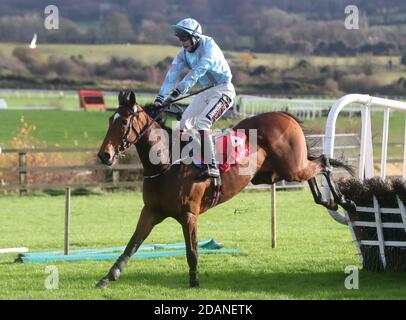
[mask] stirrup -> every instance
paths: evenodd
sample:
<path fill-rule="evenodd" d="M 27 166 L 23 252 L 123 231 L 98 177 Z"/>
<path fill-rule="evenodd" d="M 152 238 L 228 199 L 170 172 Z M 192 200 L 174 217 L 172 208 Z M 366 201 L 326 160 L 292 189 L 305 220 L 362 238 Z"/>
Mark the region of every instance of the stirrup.
<path fill-rule="evenodd" d="M 200 180 L 205 180 L 209 178 L 219 178 L 220 176 L 220 172 L 218 166 L 214 165 L 207 165 L 204 171 L 197 176 L 197 179 Z"/>

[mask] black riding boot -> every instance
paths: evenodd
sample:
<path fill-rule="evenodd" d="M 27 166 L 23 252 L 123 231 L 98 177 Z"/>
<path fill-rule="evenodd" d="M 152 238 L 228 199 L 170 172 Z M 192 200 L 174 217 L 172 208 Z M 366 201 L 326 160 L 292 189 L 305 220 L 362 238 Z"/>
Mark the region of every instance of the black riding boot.
<path fill-rule="evenodd" d="M 209 161 L 203 161 L 205 164 L 205 168 L 203 172 L 198 176 L 198 179 L 203 180 L 212 177 L 217 179 L 220 175 L 219 167 L 216 158 L 215 145 L 213 140 L 211 131 L 207 130 L 208 131 L 202 131 L 201 135 L 202 139 L 204 154 L 204 159 Z"/>

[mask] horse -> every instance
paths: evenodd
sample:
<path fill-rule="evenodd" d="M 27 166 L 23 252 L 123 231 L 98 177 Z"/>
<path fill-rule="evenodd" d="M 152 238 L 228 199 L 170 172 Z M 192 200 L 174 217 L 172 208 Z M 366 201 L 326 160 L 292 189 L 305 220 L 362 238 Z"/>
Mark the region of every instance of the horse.
<path fill-rule="evenodd" d="M 103 164 L 110 166 L 114 164 L 127 148 L 134 145 L 137 151 L 144 170 L 143 193 L 143 207 L 135 230 L 124 251 L 115 262 L 107 274 L 98 281 L 95 288 L 106 288 L 111 281 L 117 281 L 129 259 L 148 236 L 154 227 L 165 219 L 171 217 L 178 221 L 182 227 L 186 249 L 186 256 L 189 269 L 189 287 L 199 287 L 197 236 L 197 223 L 199 215 L 209 209 L 216 186 L 215 179 L 195 180 L 201 169 L 192 164 L 179 163 L 175 165 L 162 162 L 153 164 L 148 154 L 157 142 L 149 138 L 155 129 L 161 129 L 160 124 L 154 120 L 144 108 L 136 103 L 134 91 L 128 90 L 118 93 L 118 108 L 109 119 L 109 127 L 97 155 Z M 248 135 L 253 128 L 257 133 L 257 147 L 250 149 L 248 158 L 253 157 L 256 161 L 250 164 L 251 174 L 239 175 L 239 166 L 235 166 L 225 173 L 221 173 L 222 193 L 218 204 L 226 202 L 245 188 L 249 182 L 256 184 L 272 184 L 282 180 L 299 182 L 308 181 L 315 202 L 329 209 L 336 210 L 339 205 L 349 209 L 354 204 L 345 199 L 338 189 L 331 175 L 331 166 L 342 167 L 351 173 L 351 168 L 340 161 L 333 159 L 327 159 L 325 155 L 313 156 L 309 153 L 302 127 L 298 119 L 285 112 L 268 112 L 242 120 L 232 128 L 242 130 Z M 319 172 L 326 177 L 334 199 L 324 200 L 317 185 L 315 177 Z"/>

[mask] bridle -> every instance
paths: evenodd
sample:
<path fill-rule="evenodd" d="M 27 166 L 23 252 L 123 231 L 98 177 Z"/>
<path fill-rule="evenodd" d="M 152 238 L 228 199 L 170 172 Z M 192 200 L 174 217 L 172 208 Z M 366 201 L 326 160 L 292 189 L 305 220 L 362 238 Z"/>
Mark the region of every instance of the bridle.
<path fill-rule="evenodd" d="M 119 155 L 128 148 L 132 145 L 134 145 L 138 143 L 138 142 L 144 135 L 157 119 L 160 115 L 163 110 L 159 110 L 161 111 L 150 121 L 146 127 L 139 131 L 135 128 L 134 123 L 134 119 L 137 115 L 138 111 L 135 111 L 125 106 L 120 106 L 117 108 L 124 107 L 128 108 L 129 112 L 131 115 L 128 126 L 124 135 L 123 135 L 121 144 L 115 148 L 115 152 L 114 157 Z M 132 142 L 128 140 L 128 137 L 131 132 L 131 128 L 137 135 L 137 138 L 133 141 Z M 145 111 L 141 109 L 142 111 L 140 112 L 145 112 Z"/>
<path fill-rule="evenodd" d="M 115 148 L 115 150 L 114 157 L 118 156 L 124 151 L 132 145 L 137 143 L 141 137 L 145 134 L 146 130 L 142 131 L 144 132 L 139 132 L 134 126 L 134 119 L 137 115 L 137 112 L 136 112 L 131 109 L 127 107 L 131 115 L 127 129 L 121 140 L 122 140 L 121 144 Z M 131 129 L 134 130 L 137 135 L 137 138 L 133 141 L 132 142 L 128 140 L 128 137 L 131 132 Z M 118 108 L 122 107 L 126 107 L 124 106 L 119 106 Z"/>

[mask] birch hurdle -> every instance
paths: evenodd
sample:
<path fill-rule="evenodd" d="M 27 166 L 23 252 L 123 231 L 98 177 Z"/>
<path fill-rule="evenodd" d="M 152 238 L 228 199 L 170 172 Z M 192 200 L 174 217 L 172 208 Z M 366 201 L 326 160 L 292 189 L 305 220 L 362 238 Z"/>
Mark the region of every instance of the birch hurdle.
<path fill-rule="evenodd" d="M 340 223 L 348 225 L 351 234 L 364 269 L 371 270 L 406 271 L 406 213 L 405 208 L 406 198 L 402 190 L 402 197 L 391 189 L 393 202 L 388 205 L 391 207 L 383 207 L 378 200 L 382 197 L 378 194 L 372 194 L 368 206 L 357 204 L 356 211 L 340 213 L 339 211 L 327 210 L 333 219 Z M 388 135 L 391 109 L 406 112 L 406 103 L 398 101 L 358 94 L 349 94 L 336 101 L 329 113 L 326 125 L 324 152 L 328 158 L 334 158 L 334 142 L 337 118 L 341 110 L 347 106 L 356 104 L 360 106 L 362 120 L 358 175 L 359 180 L 367 185 L 373 183 L 390 184 L 389 180 L 385 180 L 387 176 Z M 379 177 L 375 175 L 370 111 L 373 107 L 383 109 L 383 128 Z M 402 177 L 398 183 L 405 186 L 406 168 L 406 120 L 405 123 Z M 330 196 L 330 191 L 325 180 L 323 186 L 323 197 L 327 200 Z M 404 259 L 399 256 L 398 260 L 394 255 L 404 255 Z M 399 238 L 393 240 L 394 235 Z M 345 196 L 351 197 L 351 193 Z"/>

